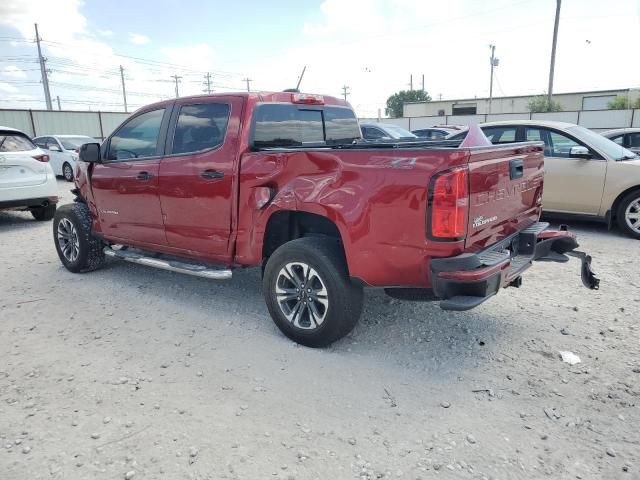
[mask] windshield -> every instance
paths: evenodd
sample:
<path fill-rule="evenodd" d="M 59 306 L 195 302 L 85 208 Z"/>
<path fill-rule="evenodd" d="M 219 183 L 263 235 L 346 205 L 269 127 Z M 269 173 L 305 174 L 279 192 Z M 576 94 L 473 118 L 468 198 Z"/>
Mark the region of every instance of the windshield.
<path fill-rule="evenodd" d="M 612 159 L 617 160 L 623 160 L 636 158 L 636 154 L 629 150 L 619 145 L 607 138 L 593 131 L 581 126 L 574 126 L 567 128 L 567 131 L 571 133 L 584 142 L 600 151 Z"/>
<path fill-rule="evenodd" d="M 79 136 L 77 137 L 58 137 L 58 138 L 64 149 L 69 150 L 74 150 L 78 148 L 82 145 L 86 143 L 90 143 L 97 142 L 96 140 L 90 137 Z"/>
<path fill-rule="evenodd" d="M 409 131 L 397 126 L 393 125 L 386 125 L 382 128 L 393 138 L 418 138 L 417 136 Z"/>

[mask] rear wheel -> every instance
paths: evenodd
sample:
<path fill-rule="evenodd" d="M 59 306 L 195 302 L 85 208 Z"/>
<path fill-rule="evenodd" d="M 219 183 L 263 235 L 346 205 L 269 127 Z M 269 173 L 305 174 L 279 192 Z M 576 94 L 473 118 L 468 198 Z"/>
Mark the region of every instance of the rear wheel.
<path fill-rule="evenodd" d="M 41 221 L 48 221 L 55 217 L 54 216 L 56 211 L 56 204 L 51 204 L 46 206 L 32 207 L 30 210 L 32 215 L 36 220 Z"/>
<path fill-rule="evenodd" d="M 75 203 L 62 206 L 56 213 L 53 224 L 53 235 L 57 253 L 64 266 L 71 272 L 78 273 L 93 271 L 103 266 L 105 259 L 103 249 L 105 245 L 102 241 L 91 234 L 92 219 L 87 206 L 82 203 Z"/>
<path fill-rule="evenodd" d="M 621 200 L 616 213 L 617 222 L 620 229 L 633 238 L 640 239 L 640 190 L 636 190 L 628 194 Z"/>
<path fill-rule="evenodd" d="M 71 182 L 74 180 L 74 175 L 73 168 L 70 164 L 65 162 L 62 169 L 63 176 L 66 181 Z"/>
<path fill-rule="evenodd" d="M 269 311 L 278 328 L 288 337 L 300 344 L 311 347 L 324 347 L 348 334 L 356 324 L 361 314 L 363 294 L 362 289 L 352 284 L 349 279 L 343 252 L 337 240 L 308 237 L 294 240 L 279 247 L 269 259 L 265 268 L 263 282 L 263 291 Z"/>

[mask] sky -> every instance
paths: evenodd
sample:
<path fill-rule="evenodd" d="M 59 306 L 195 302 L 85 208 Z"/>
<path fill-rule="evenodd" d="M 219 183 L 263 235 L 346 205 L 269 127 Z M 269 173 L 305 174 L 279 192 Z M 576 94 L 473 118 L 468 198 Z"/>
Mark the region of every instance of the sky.
<path fill-rule="evenodd" d="M 209 72 L 213 92 L 246 90 L 248 77 L 251 90 L 281 90 L 295 86 L 303 66 L 307 66 L 300 90 L 340 97 L 348 86 L 348 99 L 361 117 L 375 117 L 391 94 L 408 88 L 413 75 L 413 89 L 423 88 L 435 99 L 486 97 L 489 91 L 490 45 L 495 45 L 500 64 L 495 70 L 494 96 L 541 94 L 547 90 L 556 0 L 294 0 L 185 1 L 1 0 L 0 5 L 0 108 L 45 108 L 33 23 L 38 23 L 53 99 L 59 96 L 63 110 L 124 111 L 119 66 L 123 66 L 129 110 L 176 95 L 174 75 L 180 76 L 178 87 L 180 96 L 206 93 L 205 76 Z M 556 63 L 554 93 L 640 87 L 640 62 L 636 61 L 640 38 L 640 0 L 562 0 Z"/>

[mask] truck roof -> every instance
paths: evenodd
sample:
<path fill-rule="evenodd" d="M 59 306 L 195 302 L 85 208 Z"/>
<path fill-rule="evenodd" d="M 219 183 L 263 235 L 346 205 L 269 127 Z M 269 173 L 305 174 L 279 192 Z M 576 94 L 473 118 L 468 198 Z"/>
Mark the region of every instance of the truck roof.
<path fill-rule="evenodd" d="M 330 96 L 318 94 L 312 94 L 304 92 L 264 92 L 224 92 L 209 94 L 179 97 L 180 101 L 189 100 L 199 100 L 211 98 L 232 96 L 245 98 L 253 100 L 257 102 L 297 103 L 293 101 L 293 95 L 319 95 L 323 100 L 323 105 L 351 107 L 349 103 L 342 99 Z M 149 107 L 156 107 L 166 105 L 177 99 L 170 99 L 145 105 L 140 109 L 146 109 Z"/>

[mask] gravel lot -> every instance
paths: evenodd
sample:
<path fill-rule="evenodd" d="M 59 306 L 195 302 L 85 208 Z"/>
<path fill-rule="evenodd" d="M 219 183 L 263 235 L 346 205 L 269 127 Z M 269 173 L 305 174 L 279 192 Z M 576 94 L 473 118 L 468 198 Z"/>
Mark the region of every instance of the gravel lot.
<path fill-rule="evenodd" d="M 434 304 L 398 302 L 377 291 L 368 291 L 362 320 L 351 335 L 325 351 L 298 347 L 279 333 L 267 314 L 260 291 L 259 270 L 240 270 L 231 281 L 214 282 L 111 260 L 103 270 L 84 275 L 73 275 L 62 268 L 53 246 L 50 222 L 35 222 L 28 213 L 0 212 L 0 479 L 230 479 L 467 478 L 640 479 L 640 335 L 640 282 L 638 271 L 640 244 L 600 225 L 572 224 L 585 250 L 592 254 L 602 289 L 592 293 L 581 286 L 577 260 L 567 265 L 538 264 L 526 274 L 521 289 L 510 289 L 471 312 L 445 313 Z M 559 359 L 562 349 L 577 354 L 583 362 L 572 366 Z M 66 193 L 71 185 L 61 181 L 60 189 Z"/>

